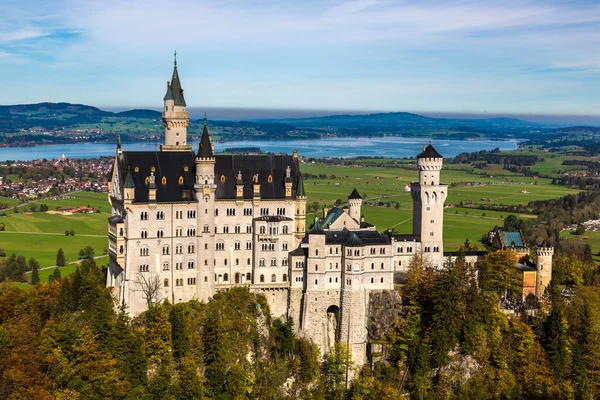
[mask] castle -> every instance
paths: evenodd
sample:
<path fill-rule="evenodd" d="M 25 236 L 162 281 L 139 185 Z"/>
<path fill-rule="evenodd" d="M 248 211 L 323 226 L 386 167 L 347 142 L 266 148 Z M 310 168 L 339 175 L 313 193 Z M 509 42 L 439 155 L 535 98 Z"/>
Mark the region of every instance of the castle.
<path fill-rule="evenodd" d="M 197 299 L 205 302 L 216 292 L 240 285 L 266 297 L 273 317 L 292 318 L 299 334 L 310 337 L 325 353 L 335 341 L 347 342 L 358 367 L 366 362 L 368 338 L 367 330 L 368 304 L 371 294 L 394 290 L 394 274 L 405 270 L 416 255 L 428 265 L 439 269 L 451 254 L 443 252 L 443 212 L 449 186 L 439 183 L 443 158 L 430 144 L 417 157 L 419 181 L 409 185 L 413 202 L 413 235 L 381 234 L 361 217 L 362 198 L 355 189 L 348 197 L 348 207 L 331 209 L 306 232 L 306 198 L 298 154 L 249 156 L 215 154 L 205 119 L 201 138 L 196 152 L 187 141 L 188 114 L 176 62 L 172 78 L 167 84 L 162 117 L 165 130 L 165 140 L 159 151 L 127 152 L 118 144 L 108 195 L 112 213 L 108 223 L 110 259 L 106 280 L 116 299 L 133 316 L 145 311 L 150 303 L 166 300 L 175 303 Z M 469 262 L 476 262 L 478 255 L 467 255 Z M 544 267 L 551 270 L 551 262 L 545 262 Z"/>

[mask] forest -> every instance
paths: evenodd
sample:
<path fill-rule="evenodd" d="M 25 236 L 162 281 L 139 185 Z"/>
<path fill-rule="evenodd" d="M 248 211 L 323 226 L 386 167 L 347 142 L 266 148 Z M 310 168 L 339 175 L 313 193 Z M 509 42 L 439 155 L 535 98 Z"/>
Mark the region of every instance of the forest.
<path fill-rule="evenodd" d="M 114 303 L 109 290 L 104 287 L 105 270 L 90 259 L 84 260 L 73 275 L 40 283 L 28 291 L 9 284 L 0 285 L 0 399 L 375 399 L 483 399 L 492 398 L 531 399 L 592 399 L 600 395 L 600 313 L 600 293 L 595 286 L 576 286 L 576 297 L 564 297 L 556 281 L 551 283 L 537 311 L 529 310 L 516 316 L 507 316 L 498 306 L 501 296 L 520 293 L 513 252 L 501 251 L 488 254 L 479 265 L 479 274 L 460 257 L 441 272 L 434 272 L 415 259 L 400 290 L 402 312 L 384 335 L 382 361 L 356 369 L 344 342 L 336 344 L 322 359 L 315 344 L 294 334 L 293 321 L 272 320 L 265 298 L 240 287 L 217 293 L 207 304 L 194 301 L 182 304 L 150 303 L 148 311 L 133 319 Z M 346 381 L 347 370 L 354 379 Z"/>

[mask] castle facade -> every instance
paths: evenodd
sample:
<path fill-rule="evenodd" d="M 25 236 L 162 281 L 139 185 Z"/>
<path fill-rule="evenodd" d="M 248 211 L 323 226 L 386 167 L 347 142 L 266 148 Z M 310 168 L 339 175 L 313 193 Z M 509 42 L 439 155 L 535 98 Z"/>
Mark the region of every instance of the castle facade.
<path fill-rule="evenodd" d="M 358 367 L 366 362 L 368 338 L 367 325 L 369 299 L 372 294 L 394 290 L 394 273 L 404 272 L 416 255 L 433 268 L 441 268 L 448 254 L 443 253 L 443 210 L 449 187 L 439 182 L 443 158 L 430 144 L 417 157 L 419 180 L 410 186 L 413 203 L 413 235 L 381 234 L 361 217 L 362 198 L 355 189 L 348 197 L 348 207 L 331 209 L 306 232 L 306 199 L 298 154 L 247 156 L 215 154 L 205 119 L 202 136 L 196 152 L 187 142 L 188 114 L 176 62 L 172 78 L 167 85 L 162 116 L 165 129 L 165 141 L 158 152 L 124 152 L 119 142 L 109 190 L 109 199 L 112 211 L 108 226 L 110 259 L 106 282 L 121 305 L 133 316 L 145 311 L 150 303 L 166 300 L 176 303 L 197 299 L 205 302 L 218 291 L 245 285 L 251 292 L 264 294 L 274 317 L 292 318 L 299 334 L 309 337 L 326 353 L 335 341 L 347 342 Z"/>

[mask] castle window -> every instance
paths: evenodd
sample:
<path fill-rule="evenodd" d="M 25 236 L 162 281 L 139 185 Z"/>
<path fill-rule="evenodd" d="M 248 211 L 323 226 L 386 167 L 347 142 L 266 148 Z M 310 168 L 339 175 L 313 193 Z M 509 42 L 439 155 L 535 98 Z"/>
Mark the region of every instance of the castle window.
<path fill-rule="evenodd" d="M 204 276 L 204 282 L 208 282 L 208 277 L 206 276 Z"/>
<path fill-rule="evenodd" d="M 135 165 L 134 172 L 139 172 L 139 168 L 140 167 L 136 166 Z"/>
<path fill-rule="evenodd" d="M 315 249 L 315 256 L 318 256 L 318 249 Z"/>
<path fill-rule="evenodd" d="M 209 225 L 204 225 L 203 230 L 204 233 L 209 233 Z"/>
<path fill-rule="evenodd" d="M 144 220 L 148 220 L 148 213 L 146 212 L 141 212 L 140 216 L 141 218 L 139 219 Z"/>
<path fill-rule="evenodd" d="M 384 263 L 381 263 L 381 268 L 383 271 L 384 267 Z"/>
<path fill-rule="evenodd" d="M 188 172 L 189 171 L 189 167 L 187 166 L 188 165 L 184 166 L 184 172 Z"/>
<path fill-rule="evenodd" d="M 150 181 L 149 182 L 149 177 L 146 177 L 145 180 L 145 184 L 148 185 Z"/>
<path fill-rule="evenodd" d="M 276 275 L 274 274 L 273 273 L 271 277 L 271 281 L 272 283 L 276 282 Z"/>
<path fill-rule="evenodd" d="M 251 241 L 247 241 L 246 244 L 246 250 L 252 250 L 252 243 Z"/>
<path fill-rule="evenodd" d="M 162 211 L 158 211 L 157 214 L 157 220 L 163 220 L 164 218 L 164 212 Z"/>
<path fill-rule="evenodd" d="M 164 287 L 169 287 L 169 279 L 164 279 L 164 284 L 163 282 Z"/>
<path fill-rule="evenodd" d="M 229 230 L 228 225 L 224 225 L 223 229 L 223 233 L 228 233 Z"/>
<path fill-rule="evenodd" d="M 288 226 L 286 225 L 284 225 L 282 229 L 282 233 L 284 234 L 288 234 Z"/>
<path fill-rule="evenodd" d="M 371 266 L 371 270 L 374 270 L 374 263 L 372 263 Z"/>
<path fill-rule="evenodd" d="M 227 180 L 226 179 L 225 175 L 221 175 L 220 180 L 221 183 L 223 183 Z"/>
<path fill-rule="evenodd" d="M 371 278 L 371 282 L 373 285 L 374 281 L 374 278 Z"/>
<path fill-rule="evenodd" d="M 382 276 L 380 281 L 382 282 L 380 283 L 384 283 L 384 279 Z"/>
<path fill-rule="evenodd" d="M 272 175 L 269 175 L 267 180 L 268 180 L 269 183 L 273 182 L 272 181 Z"/>
<path fill-rule="evenodd" d="M 164 186 L 167 182 L 166 178 L 167 177 L 163 176 L 161 181 Z"/>
<path fill-rule="evenodd" d="M 266 232 L 266 227 L 264 226 L 260 226 L 259 231 L 261 235 L 264 235 Z"/>
<path fill-rule="evenodd" d="M 247 258 L 247 265 L 251 265 L 251 259 L 249 258 Z"/>
<path fill-rule="evenodd" d="M 412 253 L 413 249 L 412 246 L 410 247 L 408 247 L 407 250 L 408 253 Z"/>
<path fill-rule="evenodd" d="M 251 280 L 251 275 L 252 274 L 248 273 L 246 275 L 246 279 L 249 283 Z"/>
<path fill-rule="evenodd" d="M 162 254 L 165 255 L 169 255 L 169 246 L 166 245 L 162 247 Z"/>
<path fill-rule="evenodd" d="M 399 252 L 397 253 L 403 253 L 403 247 L 398 247 L 397 251 Z"/>
<path fill-rule="evenodd" d="M 188 253 L 192 254 L 195 253 L 195 245 L 191 244 L 192 245 L 188 245 Z"/>
<path fill-rule="evenodd" d="M 236 258 L 236 262 L 235 260 L 236 266 L 239 266 L 239 258 Z"/>
<path fill-rule="evenodd" d="M 219 242 L 217 243 L 216 244 L 216 250 L 219 251 L 223 251 L 224 249 L 224 242 Z"/>
<path fill-rule="evenodd" d="M 283 282 L 287 282 L 287 274 L 283 274 Z"/>
<path fill-rule="evenodd" d="M 283 251 L 287 251 L 288 249 L 288 244 L 287 242 L 283 242 L 282 245 L 282 249 Z"/>
<path fill-rule="evenodd" d="M 196 278 L 188 278 L 188 285 L 195 285 L 196 283 Z"/>
<path fill-rule="evenodd" d="M 184 182 L 184 180 L 182 176 L 180 176 L 178 182 L 181 186 Z M 167 181 L 163 182 L 166 183 L 166 182 Z"/>
<path fill-rule="evenodd" d="M 182 254 L 183 252 L 183 246 L 181 244 L 177 244 L 176 247 L 175 255 L 176 254 Z"/>
<path fill-rule="evenodd" d="M 151 172 L 155 172 L 156 170 L 157 169 L 153 166 L 151 166 Z"/>
<path fill-rule="evenodd" d="M 162 238 L 164 235 L 164 231 L 161 229 L 160 228 L 157 232 L 157 236 L 158 238 Z"/>
<path fill-rule="evenodd" d="M 149 265 L 139 265 L 139 272 L 148 272 L 149 270 Z"/>
<path fill-rule="evenodd" d="M 259 262 L 259 266 L 261 267 L 265 267 L 266 263 L 265 264 L 265 259 L 260 259 Z"/>
<path fill-rule="evenodd" d="M 318 281 L 319 280 L 315 279 L 315 285 L 318 285 Z"/>
<path fill-rule="evenodd" d="M 264 276 L 265 275 L 260 275 L 260 283 L 264 283 L 264 278 L 265 280 Z"/>
<path fill-rule="evenodd" d="M 241 227 L 238 225 L 236 225 L 235 228 L 235 233 L 241 233 Z"/>
<path fill-rule="evenodd" d="M 141 238 L 147 238 L 148 234 L 149 233 L 145 230 L 142 230 L 141 233 Z"/>
<path fill-rule="evenodd" d="M 229 281 L 229 275 L 226 273 L 225 272 L 223 279 L 225 282 Z"/>
<path fill-rule="evenodd" d="M 430 233 L 430 237 L 433 237 L 434 236 L 434 232 L 432 230 Z"/>
<path fill-rule="evenodd" d="M 238 241 L 236 241 L 234 245 L 234 249 L 236 250 L 240 250 L 241 248 L 241 243 Z"/>
<path fill-rule="evenodd" d="M 149 248 L 147 247 L 143 247 L 141 248 L 140 249 L 140 256 L 148 256 L 149 254 Z"/>

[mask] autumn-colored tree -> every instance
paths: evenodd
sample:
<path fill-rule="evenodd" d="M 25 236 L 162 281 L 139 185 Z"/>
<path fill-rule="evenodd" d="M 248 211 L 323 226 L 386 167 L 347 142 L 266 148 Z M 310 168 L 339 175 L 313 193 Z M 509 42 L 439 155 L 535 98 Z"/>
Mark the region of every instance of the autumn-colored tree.
<path fill-rule="evenodd" d="M 500 296 L 506 296 L 510 293 L 516 294 L 517 299 L 522 291 L 522 279 L 517 268 L 514 267 L 517 260 L 516 254 L 510 248 L 492 252 L 485 255 L 480 263 L 480 281 L 482 289 L 496 293 Z"/>

